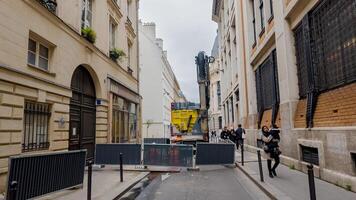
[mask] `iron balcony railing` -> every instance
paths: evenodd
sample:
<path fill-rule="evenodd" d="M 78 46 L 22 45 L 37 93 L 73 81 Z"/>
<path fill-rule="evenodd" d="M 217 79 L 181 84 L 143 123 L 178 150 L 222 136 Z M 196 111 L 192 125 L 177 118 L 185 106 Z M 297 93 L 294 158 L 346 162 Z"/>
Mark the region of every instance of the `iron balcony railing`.
<path fill-rule="evenodd" d="M 41 4 L 51 12 L 55 14 L 56 12 L 57 4 L 56 0 L 38 0 L 40 4 Z"/>

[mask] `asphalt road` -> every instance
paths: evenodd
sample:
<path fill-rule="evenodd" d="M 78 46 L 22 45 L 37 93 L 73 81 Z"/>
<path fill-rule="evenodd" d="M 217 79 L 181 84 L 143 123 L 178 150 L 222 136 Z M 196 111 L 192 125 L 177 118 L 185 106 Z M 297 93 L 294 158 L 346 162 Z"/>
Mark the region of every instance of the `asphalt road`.
<path fill-rule="evenodd" d="M 218 167 L 213 168 L 206 168 L 196 172 L 185 172 L 164 176 L 163 174 L 162 178 L 156 178 L 140 195 L 137 199 L 140 200 L 231 200 L 268 199 L 262 192 L 251 183 L 249 182 L 248 178 L 243 177 L 242 173 L 234 168 Z"/>

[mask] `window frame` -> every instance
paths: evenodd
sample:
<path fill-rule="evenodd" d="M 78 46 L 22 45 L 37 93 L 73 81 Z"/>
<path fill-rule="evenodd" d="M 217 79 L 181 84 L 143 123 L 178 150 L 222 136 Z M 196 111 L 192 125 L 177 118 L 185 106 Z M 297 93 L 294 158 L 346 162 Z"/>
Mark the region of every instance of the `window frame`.
<path fill-rule="evenodd" d="M 41 70 L 43 70 L 49 72 L 50 68 L 50 59 L 51 49 L 49 46 L 38 40 L 33 38 L 34 37 L 29 37 L 28 40 L 27 58 L 27 64 L 33 67 L 35 67 Z M 34 64 L 29 62 L 29 53 L 35 54 L 35 62 Z M 35 44 L 36 50 L 34 53 L 33 51 L 29 49 L 30 40 L 34 42 Z M 43 56 L 42 56 L 40 51 L 41 47 L 42 47 L 46 48 L 47 52 L 47 58 Z M 40 59 L 43 59 L 47 61 L 47 68 L 44 68 L 40 66 Z"/>
<path fill-rule="evenodd" d="M 22 152 L 40 151 L 49 149 L 50 143 L 49 137 L 50 127 L 50 123 L 51 109 L 50 104 L 46 103 L 40 103 L 38 102 L 25 100 L 24 112 L 23 129 L 23 138 L 21 143 L 22 147 Z M 34 133 L 40 129 L 41 134 Z M 41 138 L 37 137 L 44 137 L 41 143 Z M 31 138 L 32 143 L 29 142 Z"/>
<path fill-rule="evenodd" d="M 264 4 L 263 0 L 259 0 L 260 2 L 259 6 L 260 14 L 260 20 L 261 30 L 259 36 L 261 37 L 265 31 L 265 23 L 264 8 Z"/>
<path fill-rule="evenodd" d="M 82 16 L 81 17 L 81 28 L 84 29 L 82 28 L 92 27 L 93 11 L 93 0 L 82 0 L 82 8 L 81 12 Z M 88 20 L 88 15 L 90 12 L 90 20 Z M 84 13 L 84 21 L 83 18 L 83 11 Z"/>
<path fill-rule="evenodd" d="M 257 42 L 257 37 L 256 32 L 257 34 L 256 27 L 256 18 L 255 7 L 254 3 L 255 5 L 255 0 L 252 0 L 252 12 L 253 16 L 252 17 L 253 31 L 254 41 L 252 47 L 254 48 L 256 46 Z"/>
<path fill-rule="evenodd" d="M 116 42 L 117 42 L 116 38 L 117 34 L 118 24 L 112 17 L 110 17 L 109 24 L 109 50 L 111 50 L 117 47 Z"/>

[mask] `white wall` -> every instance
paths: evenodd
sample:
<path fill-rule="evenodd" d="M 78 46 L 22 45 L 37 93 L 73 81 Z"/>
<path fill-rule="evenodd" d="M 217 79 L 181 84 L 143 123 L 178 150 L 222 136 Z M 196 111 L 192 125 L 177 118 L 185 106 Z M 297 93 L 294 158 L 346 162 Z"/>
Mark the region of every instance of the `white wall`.
<path fill-rule="evenodd" d="M 179 96 L 180 88 L 177 80 L 167 59 L 167 52 L 163 50 L 163 40 L 156 37 L 156 25 L 153 23 L 140 23 L 139 26 L 140 60 L 140 90 L 143 98 L 142 105 L 142 120 L 143 124 L 142 131 L 143 132 L 142 136 L 148 138 L 152 137 L 157 138 L 170 138 L 171 122 L 171 103 L 179 100 L 177 97 Z"/>

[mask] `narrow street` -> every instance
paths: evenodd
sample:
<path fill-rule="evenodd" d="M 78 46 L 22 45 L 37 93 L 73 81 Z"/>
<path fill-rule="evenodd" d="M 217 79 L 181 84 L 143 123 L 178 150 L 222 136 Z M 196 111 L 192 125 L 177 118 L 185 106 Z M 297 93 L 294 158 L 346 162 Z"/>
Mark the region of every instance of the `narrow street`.
<path fill-rule="evenodd" d="M 154 181 L 151 187 L 146 188 L 137 199 L 140 200 L 168 200 L 166 199 L 175 200 L 214 200 L 220 199 L 229 200 L 241 200 L 264 199 L 269 199 L 258 188 L 239 171 L 235 168 L 220 166 L 212 166 L 208 167 L 201 167 L 200 171 L 194 172 L 190 171 L 176 174 L 169 175 L 168 177 L 164 177 L 159 180 Z"/>

